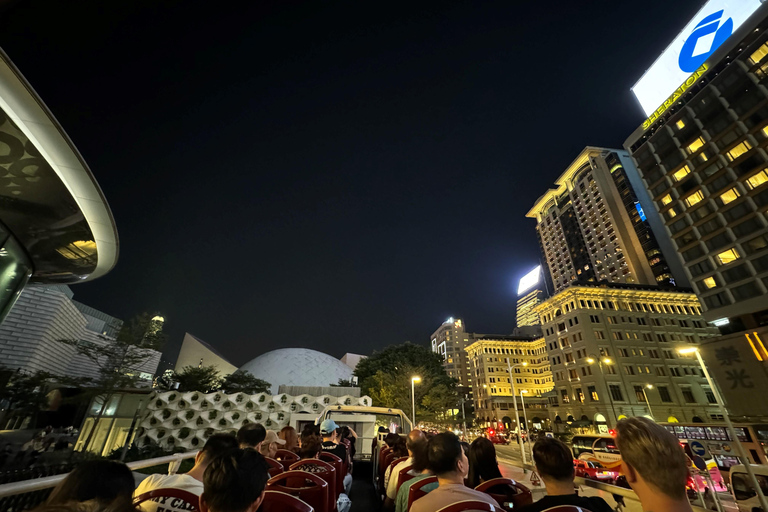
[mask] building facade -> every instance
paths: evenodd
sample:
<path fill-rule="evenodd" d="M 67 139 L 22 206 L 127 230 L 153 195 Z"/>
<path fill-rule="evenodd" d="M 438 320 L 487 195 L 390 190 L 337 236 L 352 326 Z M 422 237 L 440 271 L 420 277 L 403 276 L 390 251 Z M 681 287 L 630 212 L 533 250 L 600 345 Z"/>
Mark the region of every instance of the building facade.
<path fill-rule="evenodd" d="M 518 285 L 517 293 L 518 297 L 516 311 L 516 327 L 535 326 L 540 325 L 538 316 L 535 312 L 535 307 L 543 301 L 546 296 L 545 291 L 546 286 L 543 277 L 542 268 L 541 264 L 521 278 Z"/>
<path fill-rule="evenodd" d="M 545 394 L 553 389 L 553 381 L 547 356 L 544 338 L 535 338 L 518 336 L 476 335 L 473 342 L 466 349 L 469 364 L 473 376 L 472 385 L 476 420 L 484 427 L 502 428 L 515 430 L 525 421 L 522 406 L 524 402 L 529 428 L 549 428 L 549 416 Z M 517 403 L 519 418 L 515 419 L 515 402 Z M 512 383 L 510 376 L 510 369 L 514 379 Z"/>
<path fill-rule="evenodd" d="M 718 47 L 713 49 L 679 89 L 668 91 L 669 96 L 624 143 L 637 166 L 638 178 L 648 191 L 683 262 L 686 273 L 703 306 L 705 319 L 719 327 L 723 336 L 702 346 L 702 353 L 715 378 L 720 382 L 730 412 L 735 415 L 768 417 L 768 403 L 753 400 L 754 389 L 768 386 L 768 353 L 764 349 L 768 334 L 768 217 L 768 28 L 768 6 L 755 2 L 749 17 Z M 729 6 L 722 15 L 723 19 L 738 19 Z M 709 13 L 702 9 L 690 23 L 694 24 Z M 680 35 L 687 37 L 687 29 Z"/>
<path fill-rule="evenodd" d="M 467 357 L 466 348 L 473 340 L 473 334 L 466 332 L 463 320 L 456 318 L 449 318 L 431 336 L 431 350 L 443 356 L 443 365 L 448 375 L 458 380 L 458 385 L 467 392 L 471 394 L 473 379 Z"/>
<path fill-rule="evenodd" d="M 546 348 L 551 366 L 557 403 L 552 414 L 555 424 L 577 421 L 594 426 L 597 430 L 606 431 L 621 417 L 648 416 L 658 421 L 716 421 L 720 418 L 714 395 L 708 385 L 694 356 L 681 356 L 676 350 L 682 346 L 698 346 L 701 342 L 718 335 L 718 331 L 704 321 L 698 298 L 692 293 L 671 287 L 664 289 L 638 285 L 595 284 L 570 287 L 549 299 L 537 308 L 544 331 Z"/>
<path fill-rule="evenodd" d="M 657 215 L 647 215 L 627 175 L 635 168 L 626 150 L 586 147 L 556 181 L 557 188 L 548 190 L 526 215 L 537 220 L 536 227 L 547 268 L 552 280 L 556 294 L 575 282 L 591 282 L 602 281 L 618 283 L 687 285 L 677 254 L 666 240 L 659 240 L 652 229 L 664 229 Z"/>

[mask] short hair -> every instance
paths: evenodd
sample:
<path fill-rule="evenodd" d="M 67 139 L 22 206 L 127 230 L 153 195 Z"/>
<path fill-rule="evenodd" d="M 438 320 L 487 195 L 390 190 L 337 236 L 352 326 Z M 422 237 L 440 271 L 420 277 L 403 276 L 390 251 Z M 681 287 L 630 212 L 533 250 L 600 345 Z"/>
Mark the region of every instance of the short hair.
<path fill-rule="evenodd" d="M 666 495 L 674 499 L 683 499 L 686 495 L 686 486 L 689 473 L 685 454 L 677 438 L 663 427 L 646 418 L 637 417 L 620 420 L 616 425 L 617 436 L 616 440 L 622 459 L 629 465 L 633 467 L 646 482 Z"/>
<path fill-rule="evenodd" d="M 239 444 L 238 440 L 234 435 L 225 433 L 217 433 L 212 435 L 208 438 L 201 451 L 205 460 L 209 462 L 218 457 L 226 454 L 231 451 L 235 450 L 239 448 Z"/>
<path fill-rule="evenodd" d="M 401 436 L 395 433 L 389 433 L 384 437 L 384 441 L 389 447 L 393 447 L 401 438 L 402 440 Z"/>
<path fill-rule="evenodd" d="M 536 468 L 542 477 L 548 477 L 559 481 L 574 480 L 574 473 L 573 456 L 570 450 L 566 444 L 559 440 L 554 438 L 544 438 L 536 441 L 533 446 L 532 453 Z"/>
<path fill-rule="evenodd" d="M 237 449 L 212 461 L 205 471 L 203 477 L 204 490 L 202 496 L 205 500 L 211 512 L 243 512 L 262 495 L 269 477 L 269 466 L 263 456 L 253 449 Z"/>
<path fill-rule="evenodd" d="M 237 433 L 237 440 L 240 446 L 245 445 L 251 447 L 256 447 L 259 443 L 263 442 L 266 437 L 266 431 L 265 427 L 258 423 L 249 423 L 240 428 Z"/>
<path fill-rule="evenodd" d="M 120 501 L 130 503 L 135 486 L 133 475 L 129 468 L 121 462 L 105 460 L 91 460 L 79 463 L 54 489 L 45 504 L 56 505 L 71 502 L 83 502 L 95 499 L 102 507 Z"/>
<path fill-rule="evenodd" d="M 421 472 L 429 467 L 428 448 L 428 442 L 424 437 L 417 440 L 409 442 L 408 448 L 412 454 L 412 470 L 415 472 Z"/>
<path fill-rule="evenodd" d="M 322 440 L 319 436 L 315 435 L 310 435 L 302 437 L 302 441 L 301 446 L 299 449 L 298 455 L 303 459 L 316 457 L 321 450 L 322 452 Z"/>
<path fill-rule="evenodd" d="M 450 473 L 456 471 L 458 462 L 462 459 L 463 451 L 459 439 L 456 435 L 450 432 L 445 432 L 436 435 L 429 440 L 427 450 L 428 454 L 429 468 L 438 476 Z"/>
<path fill-rule="evenodd" d="M 407 446 L 405 439 L 400 438 L 392 447 L 392 453 L 397 457 L 408 457 L 408 452 Z"/>

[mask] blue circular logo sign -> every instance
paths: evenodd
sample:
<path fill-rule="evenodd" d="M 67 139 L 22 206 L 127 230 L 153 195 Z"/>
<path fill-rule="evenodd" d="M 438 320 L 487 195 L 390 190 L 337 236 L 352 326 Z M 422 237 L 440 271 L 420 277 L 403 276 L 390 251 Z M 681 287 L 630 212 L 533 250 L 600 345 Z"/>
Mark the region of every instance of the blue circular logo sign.
<path fill-rule="evenodd" d="M 694 73 L 706 60 L 733 32 L 733 21 L 731 17 L 721 22 L 724 10 L 720 10 L 705 17 L 694 29 L 683 45 L 679 55 L 678 62 L 680 69 L 687 73 Z M 699 43 L 701 39 L 712 35 L 715 34 L 708 49 L 701 49 Z"/>

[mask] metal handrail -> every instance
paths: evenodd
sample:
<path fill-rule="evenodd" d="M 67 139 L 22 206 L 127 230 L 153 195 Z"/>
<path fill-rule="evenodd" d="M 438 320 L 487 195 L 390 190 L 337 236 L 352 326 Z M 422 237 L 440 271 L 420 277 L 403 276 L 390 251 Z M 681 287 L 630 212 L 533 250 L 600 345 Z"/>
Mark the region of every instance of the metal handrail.
<path fill-rule="evenodd" d="M 33 479 L 23 481 L 0 484 L 0 498 L 54 487 L 68 476 L 68 472 L 63 474 Z M 130 462 L 126 464 L 131 470 L 139 469 L 157 465 L 169 463 L 169 474 L 175 473 L 183 460 L 195 457 L 198 451 L 191 451 L 172 455 Z"/>

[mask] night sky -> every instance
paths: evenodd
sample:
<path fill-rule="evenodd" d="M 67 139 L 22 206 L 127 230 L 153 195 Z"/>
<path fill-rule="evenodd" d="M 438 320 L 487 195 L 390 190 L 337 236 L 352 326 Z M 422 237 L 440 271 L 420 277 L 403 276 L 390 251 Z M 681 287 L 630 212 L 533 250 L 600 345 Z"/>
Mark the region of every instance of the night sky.
<path fill-rule="evenodd" d="M 0 44 L 44 100 L 87 160 L 113 211 L 119 233 L 120 255 L 116 269 L 102 279 L 72 287 L 77 300 L 124 319 L 143 311 L 160 311 L 166 316 L 167 353 L 174 357 L 185 330 L 207 341 L 238 365 L 279 347 L 309 347 L 340 357 L 346 352 L 365 353 L 407 340 L 422 343 L 449 316 L 460 316 L 472 332 L 509 333 L 514 327 L 516 281 L 539 262 L 534 223 L 524 215 L 586 144 L 619 147 L 644 118 L 629 89 L 704 2 L 700 0 L 628 2 L 359 2 L 279 2 L 43 1 L 21 0 L 0 12 Z"/>

